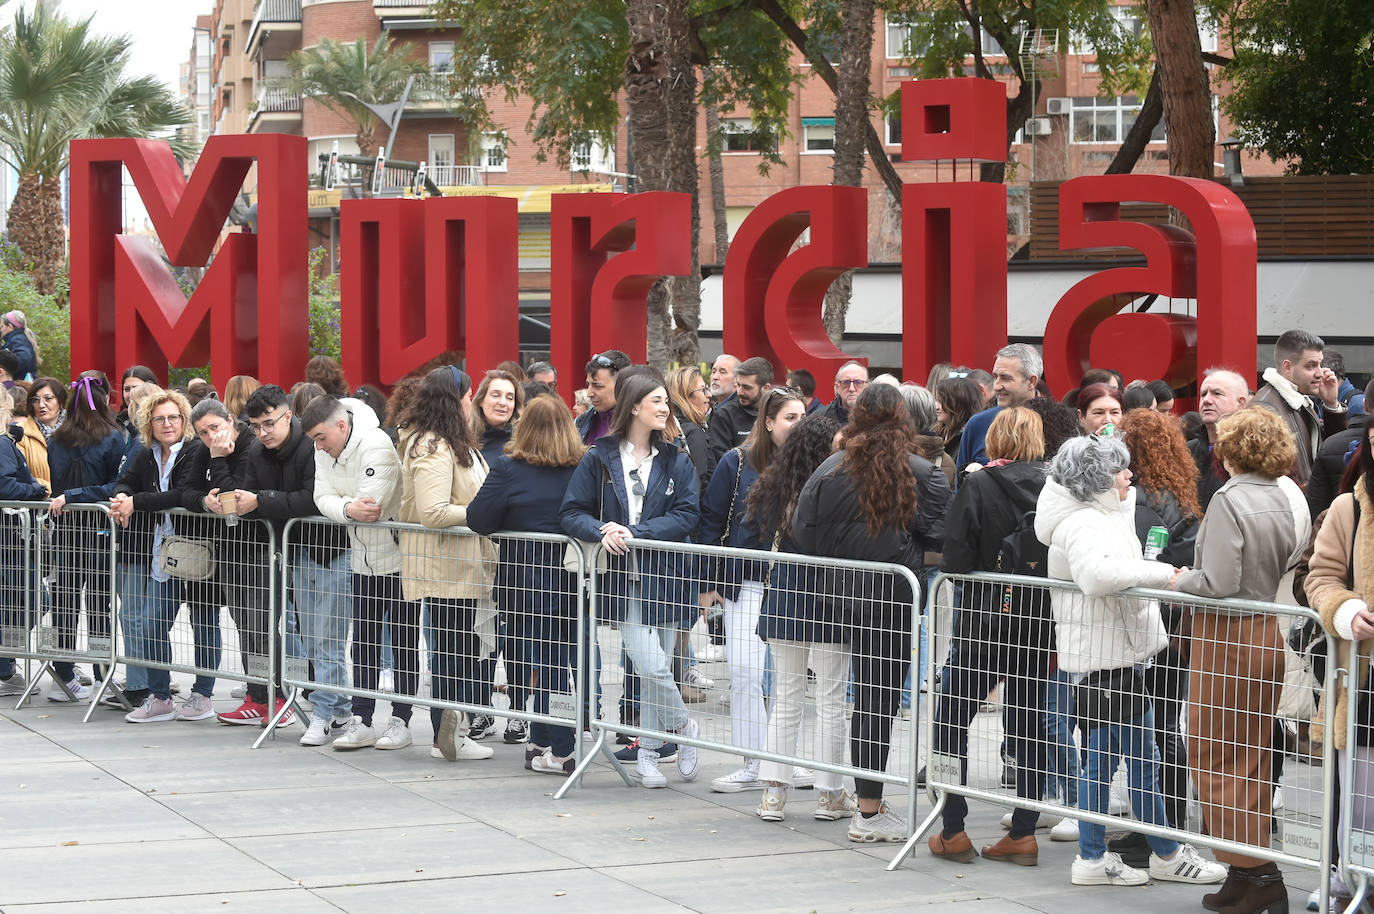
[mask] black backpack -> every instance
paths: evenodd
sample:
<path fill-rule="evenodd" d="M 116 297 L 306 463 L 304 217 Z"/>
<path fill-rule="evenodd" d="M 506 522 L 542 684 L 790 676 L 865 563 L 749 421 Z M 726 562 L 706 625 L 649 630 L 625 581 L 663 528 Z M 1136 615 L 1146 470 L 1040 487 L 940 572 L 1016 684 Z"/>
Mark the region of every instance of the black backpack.
<path fill-rule="evenodd" d="M 1037 538 L 1035 531 L 1036 512 L 1030 511 L 1023 516 L 1014 529 L 1002 539 L 996 563 L 996 572 L 1042 578 L 1047 576 L 1048 547 Z M 1013 615 L 1031 618 L 1048 619 L 1050 615 L 1049 594 L 1046 588 L 1007 585 L 1003 590 L 1002 611 Z"/>

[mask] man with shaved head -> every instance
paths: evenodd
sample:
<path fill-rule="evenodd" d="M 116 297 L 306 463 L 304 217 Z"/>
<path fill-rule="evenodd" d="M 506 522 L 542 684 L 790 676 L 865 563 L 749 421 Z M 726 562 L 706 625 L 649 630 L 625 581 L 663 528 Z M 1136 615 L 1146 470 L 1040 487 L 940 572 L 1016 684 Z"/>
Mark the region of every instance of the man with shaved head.
<path fill-rule="evenodd" d="M 1214 459 L 1212 451 L 1217 435 L 1217 423 L 1246 406 L 1250 398 L 1250 390 L 1247 382 L 1239 373 L 1228 369 L 1214 368 L 1206 373 L 1199 387 L 1199 410 L 1204 424 L 1187 444 L 1199 469 L 1198 496 L 1204 512 L 1212 497 L 1226 481 L 1226 474 Z"/>

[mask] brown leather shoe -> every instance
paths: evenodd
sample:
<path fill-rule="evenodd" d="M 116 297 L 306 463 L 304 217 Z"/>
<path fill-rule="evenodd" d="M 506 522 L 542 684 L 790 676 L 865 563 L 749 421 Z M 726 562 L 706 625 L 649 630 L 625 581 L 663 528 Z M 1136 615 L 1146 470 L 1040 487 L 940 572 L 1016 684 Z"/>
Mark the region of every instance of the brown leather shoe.
<path fill-rule="evenodd" d="M 981 855 L 990 860 L 1007 862 L 1022 866 L 1034 866 L 1038 864 L 1038 845 L 1033 834 L 1017 839 L 1007 835 L 994 844 L 983 846 Z"/>
<path fill-rule="evenodd" d="M 928 842 L 929 849 L 933 856 L 961 863 L 966 863 L 975 859 L 978 855 L 966 833 L 962 831 L 947 840 L 938 829 L 930 838 Z"/>

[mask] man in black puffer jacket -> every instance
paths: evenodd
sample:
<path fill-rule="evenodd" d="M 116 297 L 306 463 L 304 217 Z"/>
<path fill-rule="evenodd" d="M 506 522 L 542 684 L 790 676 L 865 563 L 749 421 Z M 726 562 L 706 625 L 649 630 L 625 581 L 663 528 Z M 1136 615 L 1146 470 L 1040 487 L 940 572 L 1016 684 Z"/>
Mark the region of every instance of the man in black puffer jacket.
<path fill-rule="evenodd" d="M 1305 492 L 1313 519 L 1329 507 L 1339 493 L 1340 483 L 1347 466 L 1348 455 L 1353 445 L 1365 438 L 1368 416 L 1351 413 L 1347 430 L 1333 434 L 1321 443 L 1313 462 L 1312 474 Z M 1365 403 L 1369 403 L 1374 393 L 1374 380 L 1365 388 Z"/>

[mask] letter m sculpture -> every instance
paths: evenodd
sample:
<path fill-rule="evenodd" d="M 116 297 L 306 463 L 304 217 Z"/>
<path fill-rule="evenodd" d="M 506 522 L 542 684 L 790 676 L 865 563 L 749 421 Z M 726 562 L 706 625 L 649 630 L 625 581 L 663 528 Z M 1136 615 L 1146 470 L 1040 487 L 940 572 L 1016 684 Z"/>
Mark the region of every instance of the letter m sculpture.
<path fill-rule="evenodd" d="M 161 376 L 168 365 L 191 367 L 213 361 L 213 376 L 221 382 L 236 374 L 251 374 L 267 382 L 289 383 L 301 377 L 308 354 L 306 140 L 295 136 L 265 134 L 210 137 L 188 183 L 166 142 L 135 139 L 78 140 L 71 143 L 71 360 L 74 370 L 101 368 L 111 376 L 131 364 L 146 364 Z M 188 302 L 151 238 L 124 233 L 122 169 L 127 169 L 171 265 L 208 268 Z M 256 164 L 258 197 L 257 233 L 222 233 L 244 179 Z"/>

